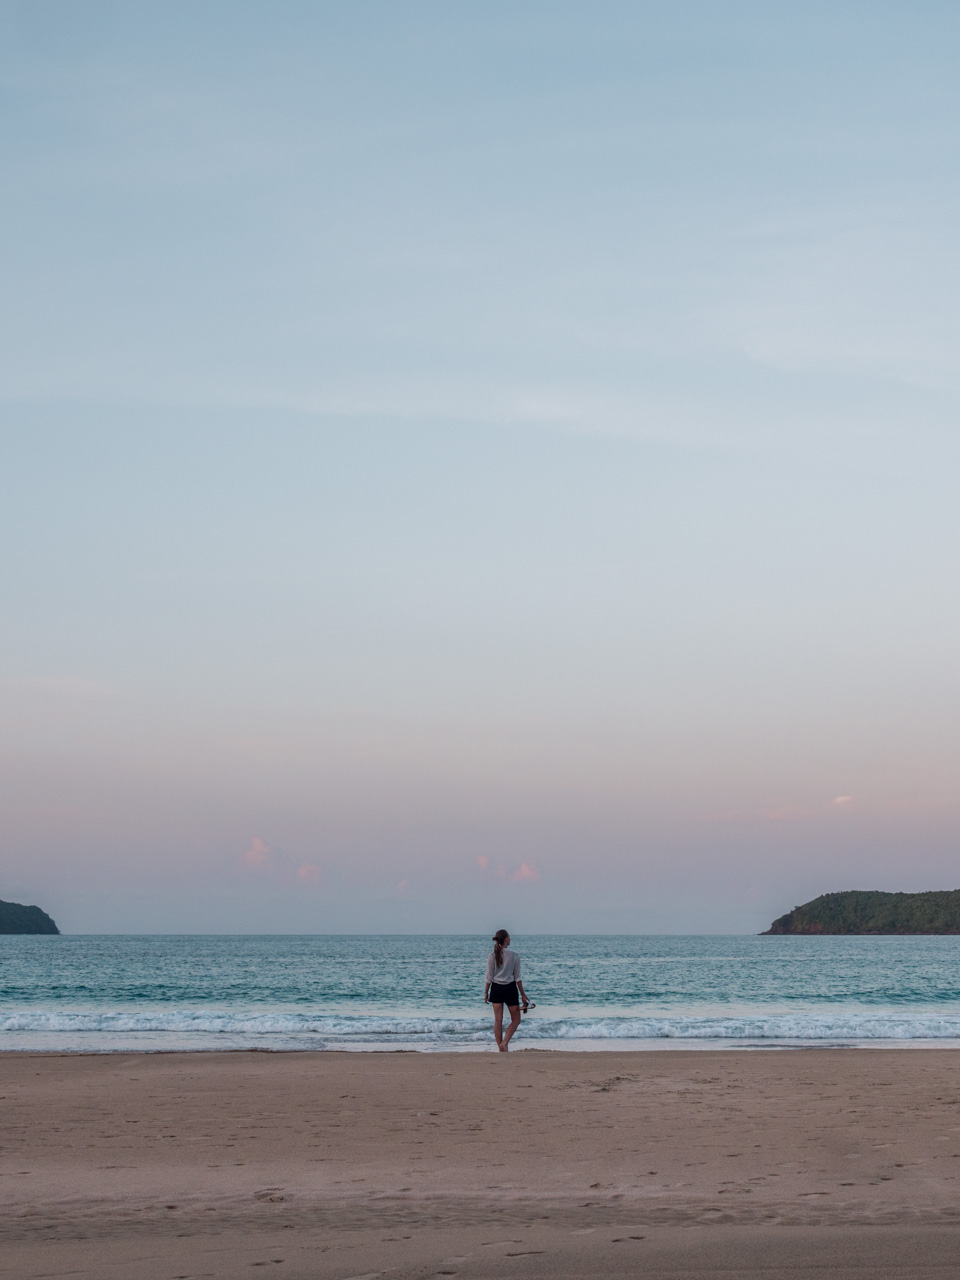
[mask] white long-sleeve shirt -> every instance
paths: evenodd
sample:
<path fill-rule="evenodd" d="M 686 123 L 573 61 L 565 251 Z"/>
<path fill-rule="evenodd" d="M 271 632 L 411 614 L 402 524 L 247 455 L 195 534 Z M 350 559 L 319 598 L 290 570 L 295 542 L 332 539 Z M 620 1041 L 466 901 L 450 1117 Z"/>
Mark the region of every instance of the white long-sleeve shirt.
<path fill-rule="evenodd" d="M 506 984 L 521 979 L 521 963 L 519 954 L 508 948 L 504 948 L 502 952 L 502 962 L 500 966 L 496 967 L 495 955 L 492 950 L 488 957 L 486 972 L 486 981 L 501 984 Z"/>

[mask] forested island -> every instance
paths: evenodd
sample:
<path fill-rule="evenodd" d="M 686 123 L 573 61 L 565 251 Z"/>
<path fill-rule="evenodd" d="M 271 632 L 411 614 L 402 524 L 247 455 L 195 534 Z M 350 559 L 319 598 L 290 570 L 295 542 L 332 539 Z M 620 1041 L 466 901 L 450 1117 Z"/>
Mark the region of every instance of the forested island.
<path fill-rule="evenodd" d="M 878 891 L 849 891 L 826 894 L 798 907 L 773 922 L 763 935 L 807 934 L 859 935 L 960 934 L 960 890 L 912 893 L 894 893 Z"/>
<path fill-rule="evenodd" d="M 38 907 L 9 902 L 0 901 L 0 934 L 59 934 L 59 930 L 52 918 Z"/>

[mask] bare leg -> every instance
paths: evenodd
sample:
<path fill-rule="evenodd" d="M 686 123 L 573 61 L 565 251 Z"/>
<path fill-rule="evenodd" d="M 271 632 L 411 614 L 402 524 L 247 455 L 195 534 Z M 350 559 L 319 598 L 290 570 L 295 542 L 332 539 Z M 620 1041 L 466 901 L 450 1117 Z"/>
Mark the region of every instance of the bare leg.
<path fill-rule="evenodd" d="M 521 1021 L 520 1007 L 518 1006 L 508 1006 L 511 1018 L 511 1023 L 503 1037 L 503 1041 L 501 1047 L 501 1051 L 507 1051 L 510 1040 L 519 1026 Z M 502 1005 L 501 1007 L 501 1022 L 502 1020 Z"/>
<path fill-rule="evenodd" d="M 494 1003 L 494 1033 L 498 1049 L 502 1051 L 503 1029 L 503 1003 Z"/>

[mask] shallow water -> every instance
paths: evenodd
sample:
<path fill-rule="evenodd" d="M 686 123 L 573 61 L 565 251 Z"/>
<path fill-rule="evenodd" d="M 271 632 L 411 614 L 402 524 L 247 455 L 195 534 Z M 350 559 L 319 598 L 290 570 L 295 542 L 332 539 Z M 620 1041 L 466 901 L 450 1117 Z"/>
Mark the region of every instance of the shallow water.
<path fill-rule="evenodd" d="M 79 1051 L 251 1048 L 384 1048 L 467 1049 L 492 1046 L 490 1010 L 481 1003 L 487 940 L 469 936 L 74 936 L 0 937 L 0 1049 Z M 516 1042 L 554 1048 L 767 1046 L 824 1043 L 948 1043 L 960 1039 L 960 937 L 786 937 L 540 936 L 513 939 L 523 958 L 525 987 L 538 1009 L 525 1019 Z"/>

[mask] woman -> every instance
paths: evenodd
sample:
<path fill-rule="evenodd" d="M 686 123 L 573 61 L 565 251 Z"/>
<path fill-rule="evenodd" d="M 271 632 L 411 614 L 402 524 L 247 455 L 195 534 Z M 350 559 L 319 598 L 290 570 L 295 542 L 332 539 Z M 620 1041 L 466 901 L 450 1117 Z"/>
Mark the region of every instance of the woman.
<path fill-rule="evenodd" d="M 519 955 L 510 949 L 510 935 L 505 929 L 499 929 L 493 937 L 494 946 L 487 961 L 484 997 L 485 1003 L 492 1003 L 494 1008 L 494 1032 L 499 1052 L 508 1052 L 509 1042 L 521 1022 L 521 998 L 525 1011 L 529 1005 L 521 979 L 521 965 Z M 507 1031 L 503 1032 L 503 1013 L 504 1003 L 509 1008 L 511 1021 Z"/>

